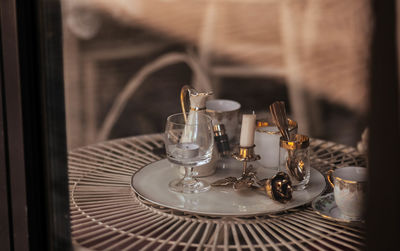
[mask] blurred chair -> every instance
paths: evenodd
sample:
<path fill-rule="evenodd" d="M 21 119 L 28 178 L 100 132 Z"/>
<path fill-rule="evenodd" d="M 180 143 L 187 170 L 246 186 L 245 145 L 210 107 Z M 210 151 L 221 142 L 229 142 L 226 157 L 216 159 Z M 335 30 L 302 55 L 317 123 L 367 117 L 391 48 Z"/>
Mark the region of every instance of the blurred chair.
<path fill-rule="evenodd" d="M 200 65 L 198 60 L 194 54 L 190 52 L 188 53 L 178 53 L 172 52 L 163 55 L 146 65 L 131 78 L 123 89 L 119 93 L 100 128 L 97 138 L 98 141 L 102 141 L 107 139 L 114 125 L 118 119 L 130 98 L 149 75 L 169 65 L 180 63 L 186 63 L 193 72 L 194 78 L 192 85 L 195 89 L 202 90 L 211 90 L 211 84 L 209 78 Z"/>
<path fill-rule="evenodd" d="M 115 31 L 110 31 L 118 34 L 98 37 L 103 29 L 111 30 L 106 25 L 105 14 L 95 8 L 96 7 L 85 2 L 81 4 L 79 1 L 62 0 L 63 7 L 64 59 L 65 85 L 67 125 L 68 144 L 69 148 L 90 144 L 96 142 L 102 127 L 99 117 L 101 110 L 99 102 L 102 95 L 100 92 L 103 88 L 101 86 L 102 82 L 100 76 L 102 64 L 116 62 L 119 60 L 138 59 L 157 54 L 172 44 L 171 40 L 165 39 L 160 39 L 151 41 L 142 34 L 130 34 L 138 30 L 129 30 L 124 34 L 118 31 L 118 27 L 115 27 Z M 112 25 L 118 26 L 118 23 Z"/>
<path fill-rule="evenodd" d="M 112 102 L 111 108 L 107 113 L 104 120 L 100 121 L 98 116 L 99 110 L 99 97 L 101 88 L 99 84 L 101 70 L 99 66 L 105 62 L 110 62 L 123 59 L 138 58 L 149 55 L 153 55 L 164 50 L 174 42 L 168 38 L 131 43 L 124 41 L 119 41 L 114 37 L 106 37 L 96 38 L 104 25 L 104 12 L 100 11 L 88 1 L 63 0 L 64 34 L 64 59 L 66 90 L 66 98 L 68 142 L 70 148 L 108 139 L 111 131 L 129 100 L 143 83 L 149 75 L 167 66 L 180 63 L 186 63 L 193 72 L 192 86 L 199 90 L 211 90 L 211 83 L 193 50 L 188 49 L 187 53 L 174 52 L 165 54 L 153 60 L 136 71 L 134 75 L 118 93 L 116 98 Z"/>
<path fill-rule="evenodd" d="M 308 13 L 307 9 L 293 8 L 293 1 L 289 0 L 278 1 L 274 0 L 256 0 L 248 2 L 216 1 L 207 1 L 199 44 L 199 55 L 201 63 L 210 75 L 215 93 L 214 97 L 218 97 L 219 89 L 219 79 L 228 77 L 252 78 L 256 77 L 271 78 L 282 78 L 286 80 L 289 100 L 293 116 L 298 121 L 302 133 L 315 135 L 320 133 L 322 124 L 320 112 L 315 100 L 305 91 L 301 62 L 299 41 L 301 41 L 302 32 L 311 27 L 305 27 Z M 227 63 L 220 59 L 222 57 L 231 57 L 235 63 Z M 235 20 L 235 12 L 237 15 L 239 20 Z"/>
<path fill-rule="evenodd" d="M 233 0 L 216 1 L 150 0 L 137 0 L 133 2 L 117 0 L 115 1 L 99 1 L 102 10 L 124 23 L 140 23 L 143 27 L 156 30 L 186 42 L 198 49 L 197 53 L 167 54 L 144 66 L 129 82 L 118 96 L 103 125 L 98 131 L 95 106 L 95 87 L 98 61 L 149 53 L 159 50 L 165 44 L 146 42 L 140 45 L 117 46 L 113 44 L 101 52 L 81 54 L 82 70 L 86 72 L 85 76 L 84 103 L 80 105 L 88 112 L 82 115 L 86 120 L 85 134 L 87 141 L 92 142 L 97 138 L 106 139 L 112 127 L 126 103 L 127 97 L 131 96 L 149 74 L 170 64 L 181 62 L 187 63 L 194 73 L 193 85 L 197 88 L 213 89 L 215 93 L 214 97 L 218 98 L 220 78 L 229 77 L 252 78 L 258 77 L 269 78 L 282 78 L 286 80 L 290 105 L 294 117 L 299 123 L 301 132 L 314 136 L 318 136 L 322 126 L 322 117 L 315 97 L 320 97 L 358 109 L 366 92 L 362 82 L 366 75 L 363 63 L 366 46 L 369 42 L 362 36 L 368 19 L 368 0 L 354 0 L 350 3 L 331 0 L 258 0 L 241 1 Z M 88 15 L 89 22 L 96 24 L 96 19 Z"/>

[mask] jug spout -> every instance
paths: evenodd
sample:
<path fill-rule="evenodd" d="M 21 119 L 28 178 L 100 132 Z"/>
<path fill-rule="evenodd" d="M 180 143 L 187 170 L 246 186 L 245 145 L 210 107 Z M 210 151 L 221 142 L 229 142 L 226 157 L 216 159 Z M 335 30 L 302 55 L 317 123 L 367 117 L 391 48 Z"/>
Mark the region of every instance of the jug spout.
<path fill-rule="evenodd" d="M 206 104 L 205 106 L 206 100 L 206 98 L 211 95 L 212 95 L 212 92 L 198 92 L 194 89 L 190 89 L 189 92 L 190 105 L 190 109 L 195 111 L 204 110 L 206 109 Z"/>

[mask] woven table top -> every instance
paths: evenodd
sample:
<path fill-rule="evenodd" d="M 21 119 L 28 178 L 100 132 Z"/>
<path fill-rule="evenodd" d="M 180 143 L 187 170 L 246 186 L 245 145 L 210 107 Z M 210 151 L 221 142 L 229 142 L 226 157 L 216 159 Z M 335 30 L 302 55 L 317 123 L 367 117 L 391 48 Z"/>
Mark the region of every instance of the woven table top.
<path fill-rule="evenodd" d="M 73 241 L 78 246 L 96 250 L 137 250 L 141 249 L 158 250 L 313 250 L 353 250 L 362 249 L 364 245 L 365 231 L 363 225 L 348 225 L 327 220 L 317 214 L 307 205 L 277 214 L 249 217 L 210 217 L 185 213 L 166 208 L 161 208 L 138 198 L 132 190 L 130 184 L 132 175 L 143 166 L 163 158 L 156 150 L 163 145 L 163 134 L 153 134 L 115 140 L 105 142 L 76 149 L 69 153 L 69 173 L 71 224 Z M 338 168 L 351 165 L 366 166 L 365 157 L 359 154 L 354 148 L 329 142 L 313 139 L 311 143 L 311 166 L 324 173 L 332 168 Z"/>

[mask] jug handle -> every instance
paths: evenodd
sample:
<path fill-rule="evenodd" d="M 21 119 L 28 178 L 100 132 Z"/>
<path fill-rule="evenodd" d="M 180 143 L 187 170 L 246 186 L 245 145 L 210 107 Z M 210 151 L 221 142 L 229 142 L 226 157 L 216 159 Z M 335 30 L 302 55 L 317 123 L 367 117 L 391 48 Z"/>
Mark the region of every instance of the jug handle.
<path fill-rule="evenodd" d="M 187 122 L 187 118 L 186 111 L 187 113 L 185 106 L 185 99 L 188 93 L 191 88 L 189 85 L 184 85 L 181 89 L 180 95 L 181 107 L 184 118 L 185 119 L 185 123 Z"/>

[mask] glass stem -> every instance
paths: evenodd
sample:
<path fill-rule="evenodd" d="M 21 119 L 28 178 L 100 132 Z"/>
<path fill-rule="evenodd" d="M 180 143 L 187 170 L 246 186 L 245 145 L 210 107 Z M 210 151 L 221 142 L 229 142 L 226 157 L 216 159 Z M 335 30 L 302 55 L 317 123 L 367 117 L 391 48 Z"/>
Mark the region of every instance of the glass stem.
<path fill-rule="evenodd" d="M 193 178 L 193 167 L 191 166 L 185 166 L 185 177 L 184 175 L 182 182 L 184 191 L 185 190 L 192 190 L 194 186 L 196 183 L 196 179 Z"/>
<path fill-rule="evenodd" d="M 189 166 L 190 167 L 186 166 L 185 167 L 185 173 L 184 178 L 183 178 L 186 183 L 186 181 L 189 182 L 193 180 L 193 167 Z"/>

